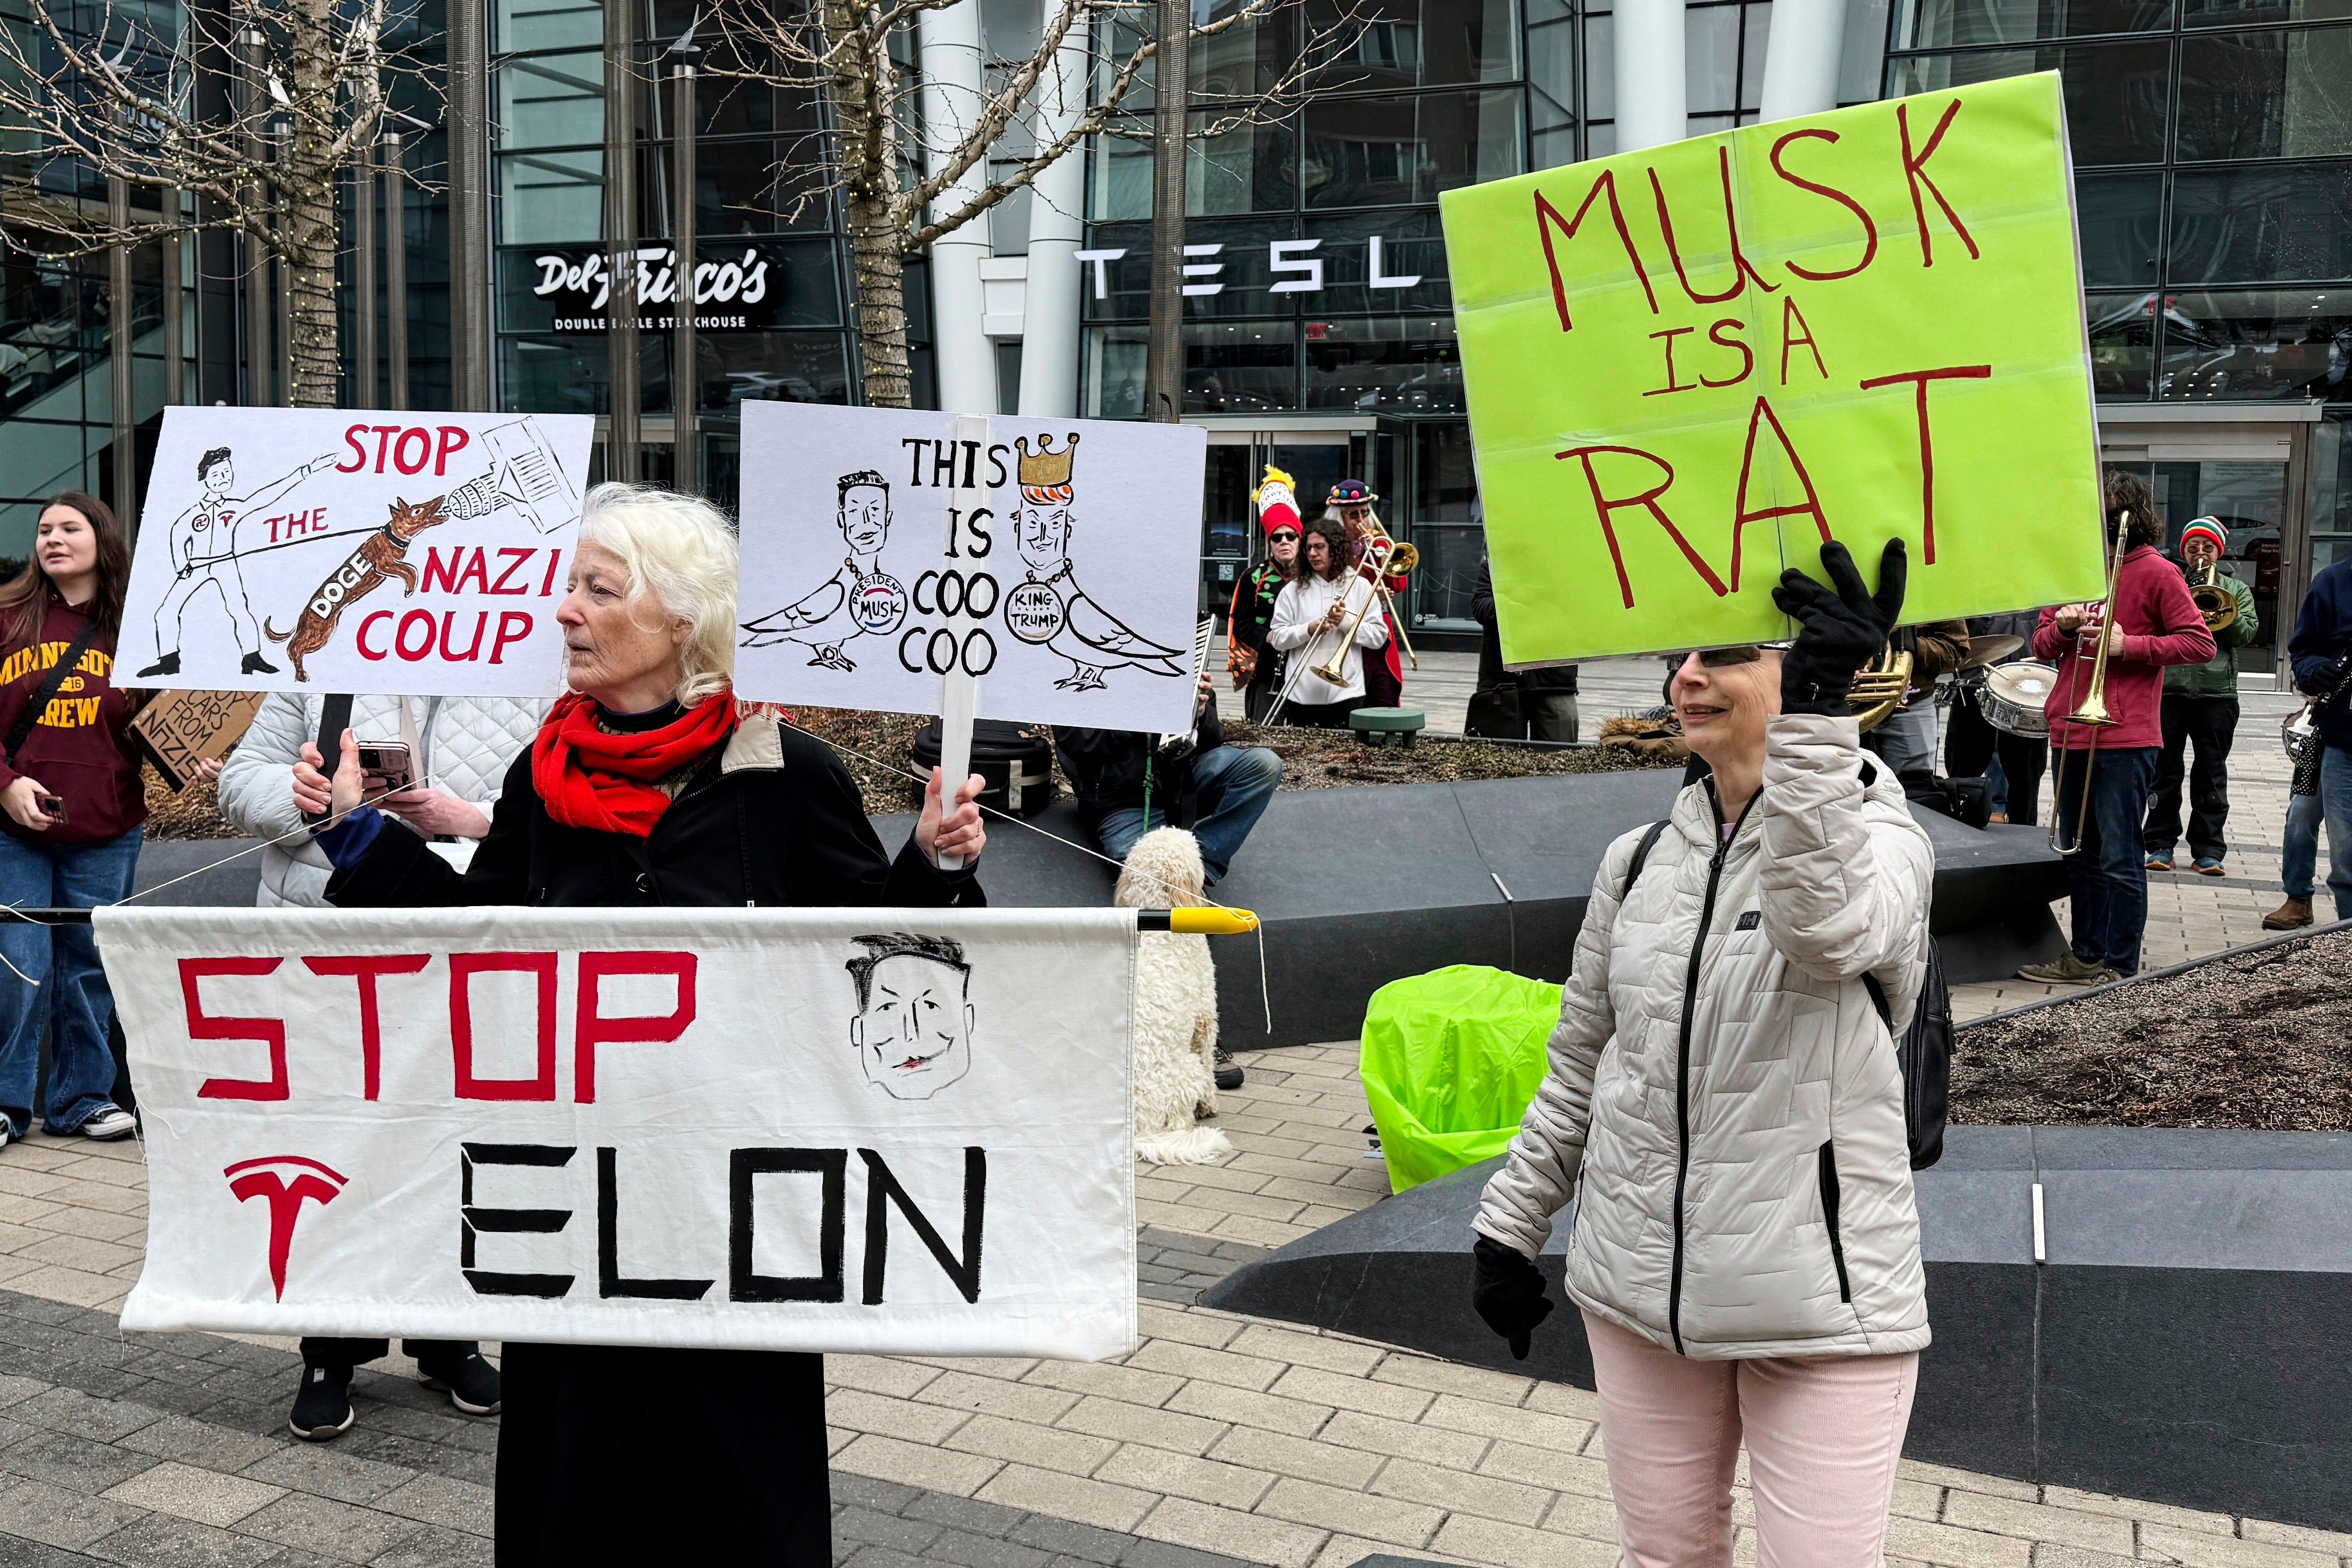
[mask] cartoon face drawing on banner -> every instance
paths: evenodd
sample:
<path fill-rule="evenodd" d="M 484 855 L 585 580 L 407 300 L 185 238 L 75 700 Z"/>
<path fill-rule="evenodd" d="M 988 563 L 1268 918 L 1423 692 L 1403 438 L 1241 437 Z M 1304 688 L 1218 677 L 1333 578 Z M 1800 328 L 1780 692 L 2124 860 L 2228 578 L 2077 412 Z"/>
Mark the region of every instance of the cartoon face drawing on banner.
<path fill-rule="evenodd" d="M 1178 649 L 1153 643 L 1109 614 L 1076 583 L 1069 552 L 1074 520 L 1073 466 L 1080 434 L 1073 432 L 1062 450 L 1053 451 L 1051 437 L 1040 437 L 1034 453 L 1026 437 L 1016 438 L 1020 504 L 1015 519 L 1015 547 L 1028 575 L 1005 595 L 1006 630 L 1022 642 L 1043 646 L 1071 663 L 1073 670 L 1055 682 L 1056 688 L 1082 690 L 1103 688 L 1105 670 L 1130 667 L 1156 675 L 1181 678 L 1189 673 Z"/>
<path fill-rule="evenodd" d="M 879 471 L 868 468 L 842 475 L 836 482 L 836 522 L 848 551 L 841 568 L 807 595 L 741 627 L 749 636 L 742 646 L 757 648 L 787 640 L 811 648 L 810 665 L 848 672 L 857 666 L 844 651 L 844 645 L 858 636 L 886 636 L 897 630 L 907 616 L 908 595 L 901 583 L 878 568 L 878 556 L 887 543 L 891 518 L 889 483 Z"/>
<path fill-rule="evenodd" d="M 157 660 L 138 672 L 141 678 L 170 677 L 180 673 L 180 650 L 190 609 L 205 605 L 205 590 L 211 589 L 219 613 L 226 617 L 243 656 L 242 673 L 275 674 L 278 668 L 263 658 L 258 627 L 249 604 L 237 547 L 236 522 L 244 513 L 266 508 L 305 479 L 336 467 L 336 455 L 325 454 L 240 496 L 233 449 L 224 446 L 205 451 L 195 469 L 203 497 L 171 523 L 169 547 L 174 579 L 155 614 Z"/>
<path fill-rule="evenodd" d="M 850 1037 L 867 1081 L 899 1100 L 928 1100 L 968 1073 L 975 1012 L 968 998 L 971 970 L 961 943 L 951 939 L 900 931 L 854 937 L 867 952 L 845 964 L 856 985 L 859 1010 L 850 1022 Z"/>

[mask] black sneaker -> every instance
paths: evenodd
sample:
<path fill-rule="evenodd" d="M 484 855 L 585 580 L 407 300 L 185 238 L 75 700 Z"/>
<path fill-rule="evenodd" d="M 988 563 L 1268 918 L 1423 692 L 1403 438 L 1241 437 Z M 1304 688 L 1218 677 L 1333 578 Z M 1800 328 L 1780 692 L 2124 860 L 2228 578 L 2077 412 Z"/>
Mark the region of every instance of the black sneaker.
<path fill-rule="evenodd" d="M 1244 1082 L 1244 1071 L 1234 1062 L 1231 1051 L 1221 1046 L 1214 1050 L 1214 1084 L 1219 1090 L 1228 1091 L 1239 1089 Z"/>
<path fill-rule="evenodd" d="M 445 1365 L 429 1369 L 423 1368 L 422 1385 L 429 1390 L 446 1393 L 453 1405 L 463 1413 L 474 1415 L 496 1415 L 501 1407 L 501 1381 L 499 1373 L 477 1352 L 452 1366 Z"/>
<path fill-rule="evenodd" d="M 356 1417 L 348 1393 L 352 1372 L 305 1363 L 304 1378 L 289 1419 L 289 1429 L 299 1437 L 310 1442 L 325 1442 L 337 1437 L 352 1426 Z"/>

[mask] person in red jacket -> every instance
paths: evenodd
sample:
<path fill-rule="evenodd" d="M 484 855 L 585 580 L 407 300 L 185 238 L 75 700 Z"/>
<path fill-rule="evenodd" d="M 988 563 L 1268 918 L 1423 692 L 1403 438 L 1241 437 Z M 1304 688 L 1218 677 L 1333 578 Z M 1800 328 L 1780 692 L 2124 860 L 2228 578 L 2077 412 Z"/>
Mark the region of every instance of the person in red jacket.
<path fill-rule="evenodd" d="M 2032 644 L 2035 657 L 2058 661 L 2058 673 L 2046 705 L 2057 784 L 2053 820 L 2060 847 L 2070 851 L 2067 866 L 2073 931 L 2070 952 L 2054 963 L 2024 966 L 2020 976 L 2034 981 L 2101 984 L 2137 973 L 2146 921 L 2147 882 L 2141 830 L 2163 743 L 2160 711 L 2164 668 L 2210 662 L 2216 646 L 2179 572 L 2162 553 L 2165 525 L 2146 482 L 2127 472 L 2113 471 L 2105 483 L 2107 538 L 2125 526 L 2126 551 L 2116 575 L 2112 616 L 2102 623 L 2098 605 L 2071 605 L 2042 610 Z M 2095 658 L 2104 636 L 2107 655 L 2104 700 L 2114 723 L 2093 727 L 2065 721 L 2089 693 Z"/>
<path fill-rule="evenodd" d="M 146 816 L 140 756 L 128 728 L 147 695 L 116 689 L 110 679 L 130 564 L 129 552 L 109 507 L 92 496 L 68 490 L 40 513 L 32 562 L 0 589 L 0 900 L 25 907 L 87 907 L 119 901 L 131 891 Z M 26 1136 L 32 1117 L 43 1027 L 51 1037 L 51 1066 L 43 1120 L 47 1132 L 110 1140 L 130 1135 L 134 1122 L 111 1099 L 118 1067 L 108 1039 L 113 1003 L 89 925 L 0 925 L 0 956 L 13 971 L 0 979 L 0 1144 Z"/>

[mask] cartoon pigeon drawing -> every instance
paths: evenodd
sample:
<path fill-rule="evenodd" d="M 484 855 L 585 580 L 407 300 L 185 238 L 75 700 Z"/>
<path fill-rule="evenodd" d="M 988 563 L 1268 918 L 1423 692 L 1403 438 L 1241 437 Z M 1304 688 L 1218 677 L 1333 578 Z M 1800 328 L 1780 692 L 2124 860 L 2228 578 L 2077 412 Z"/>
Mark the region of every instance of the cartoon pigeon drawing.
<path fill-rule="evenodd" d="M 1052 451 L 1049 437 L 1041 437 L 1034 453 L 1025 437 L 1016 439 L 1021 504 L 1015 518 L 1015 548 L 1028 574 L 1005 597 L 1007 628 L 1022 641 L 1044 646 L 1075 666 L 1072 673 L 1055 681 L 1056 688 L 1076 690 L 1102 689 L 1105 670 L 1130 666 L 1160 677 L 1184 678 L 1191 672 L 1183 653 L 1147 639 L 1107 611 L 1076 583 L 1068 552 L 1074 492 L 1070 475 L 1079 434 L 1073 433 L 1062 452 Z"/>
<path fill-rule="evenodd" d="M 838 479 L 836 523 L 850 552 L 834 574 L 801 600 L 743 625 L 745 647 L 761 647 L 789 640 L 811 648 L 810 665 L 847 672 L 856 668 L 843 645 L 864 634 L 884 635 L 896 630 L 907 613 L 907 595 L 901 584 L 879 570 L 878 556 L 886 542 L 890 520 L 889 485 L 879 473 L 869 469 L 844 475 Z"/>

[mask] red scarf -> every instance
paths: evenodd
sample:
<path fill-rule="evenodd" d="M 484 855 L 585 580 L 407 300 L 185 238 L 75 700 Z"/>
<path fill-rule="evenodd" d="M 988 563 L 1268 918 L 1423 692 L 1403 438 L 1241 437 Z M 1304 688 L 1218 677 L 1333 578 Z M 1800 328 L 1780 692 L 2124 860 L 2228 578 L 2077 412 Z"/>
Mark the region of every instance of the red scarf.
<path fill-rule="evenodd" d="M 737 726 L 737 708 L 730 689 L 721 689 L 661 728 L 632 733 L 607 733 L 594 722 L 598 706 L 587 696 L 572 692 L 558 700 L 533 742 L 532 783 L 552 820 L 566 826 L 647 837 L 672 800 L 654 785 L 726 742 Z"/>

